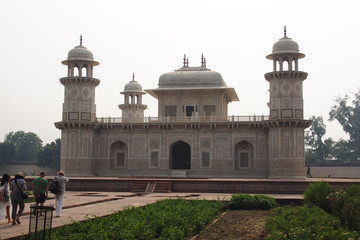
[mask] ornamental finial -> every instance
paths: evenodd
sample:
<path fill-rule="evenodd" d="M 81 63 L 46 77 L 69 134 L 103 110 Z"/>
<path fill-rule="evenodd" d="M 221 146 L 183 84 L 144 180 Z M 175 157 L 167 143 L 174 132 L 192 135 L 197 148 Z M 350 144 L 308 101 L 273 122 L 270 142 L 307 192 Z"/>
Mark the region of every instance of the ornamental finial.
<path fill-rule="evenodd" d="M 80 45 L 82 45 L 82 35 L 80 35 Z"/>
<path fill-rule="evenodd" d="M 132 81 L 136 81 L 133 79 L 135 79 L 134 72 L 132 76 Z"/>
<path fill-rule="evenodd" d="M 183 63 L 183 67 L 186 67 L 186 54 L 184 54 Z"/>
<path fill-rule="evenodd" d="M 204 57 L 202 53 L 201 58 L 201 67 L 204 67 Z"/>
<path fill-rule="evenodd" d="M 286 26 L 285 24 L 284 27 L 284 37 L 287 37 L 286 32 L 287 34 Z"/>

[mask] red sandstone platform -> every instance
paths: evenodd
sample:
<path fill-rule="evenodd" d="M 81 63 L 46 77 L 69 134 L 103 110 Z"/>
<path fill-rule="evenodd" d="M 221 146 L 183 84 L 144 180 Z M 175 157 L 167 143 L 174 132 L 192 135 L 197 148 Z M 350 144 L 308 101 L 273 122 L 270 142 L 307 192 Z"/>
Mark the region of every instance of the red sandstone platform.
<path fill-rule="evenodd" d="M 170 183 L 170 192 L 177 193 L 252 193 L 256 194 L 260 193 L 265 194 L 302 194 L 311 182 L 320 181 L 327 181 L 332 185 L 340 188 L 349 184 L 360 184 L 360 179 L 319 178 L 287 179 L 249 179 L 243 178 L 239 179 L 211 178 L 157 178 L 135 177 L 131 178 L 101 177 L 69 177 L 70 181 L 67 185 L 67 189 L 71 191 L 95 191 L 118 192 L 132 192 L 137 184 L 149 184 L 150 188 L 147 192 L 151 192 L 153 185 L 161 183 Z M 31 187 L 33 177 L 27 177 L 27 186 Z M 53 179 L 49 175 L 48 180 Z"/>

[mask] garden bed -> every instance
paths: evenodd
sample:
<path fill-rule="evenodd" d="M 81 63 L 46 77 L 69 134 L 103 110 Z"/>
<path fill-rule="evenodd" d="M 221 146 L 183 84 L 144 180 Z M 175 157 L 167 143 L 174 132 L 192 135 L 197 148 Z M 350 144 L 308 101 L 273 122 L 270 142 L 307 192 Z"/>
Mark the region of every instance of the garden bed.
<path fill-rule="evenodd" d="M 142 239 L 146 240 L 155 239 L 164 239 L 168 240 L 175 239 L 185 239 L 198 233 L 202 230 L 225 210 L 225 203 L 221 201 L 215 201 L 175 199 L 176 200 L 167 200 L 161 201 L 139 208 L 128 208 L 105 217 L 94 218 L 83 222 L 76 222 L 70 225 L 58 228 L 53 231 L 51 237 L 53 239 L 97 239 Z"/>
<path fill-rule="evenodd" d="M 265 239 L 266 234 L 264 226 L 266 221 L 270 215 L 270 211 L 248 210 L 232 210 L 227 212 L 217 221 L 200 234 L 194 239 L 199 240 L 216 240 L 220 239 L 225 240 L 260 240 Z"/>

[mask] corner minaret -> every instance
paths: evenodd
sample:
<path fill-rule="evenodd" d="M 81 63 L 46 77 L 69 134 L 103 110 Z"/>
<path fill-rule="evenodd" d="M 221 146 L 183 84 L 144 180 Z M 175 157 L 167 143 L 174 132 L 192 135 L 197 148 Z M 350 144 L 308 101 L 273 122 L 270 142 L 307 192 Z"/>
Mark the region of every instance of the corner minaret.
<path fill-rule="evenodd" d="M 68 52 L 68 58 L 61 63 L 68 67 L 67 76 L 60 79 L 61 84 L 64 85 L 64 100 L 62 112 L 62 121 L 54 123 L 56 127 L 61 130 L 61 147 L 60 168 L 72 176 L 82 175 L 80 176 L 93 176 L 96 172 L 96 162 L 94 156 L 95 152 L 93 149 L 95 142 L 95 129 L 97 124 L 95 98 L 95 89 L 101 81 L 93 77 L 93 67 L 100 64 L 94 60 L 92 52 L 82 45 L 82 37 L 80 37 L 80 44 Z"/>
<path fill-rule="evenodd" d="M 265 78 L 270 82 L 270 101 L 268 105 L 270 112 L 270 119 L 303 119 L 303 93 L 302 82 L 306 79 L 308 74 L 305 72 L 299 71 L 299 64 L 298 60 L 304 57 L 305 55 L 299 52 L 299 48 L 298 44 L 286 35 L 286 27 L 284 27 L 284 37 L 282 38 L 274 44 L 272 54 L 266 56 L 266 58 L 273 61 L 273 72 L 266 73 Z"/>
<path fill-rule="evenodd" d="M 270 114 L 270 118 L 268 122 L 269 132 L 269 177 L 305 177 L 304 138 L 304 129 L 309 126 L 310 122 L 303 119 L 303 82 L 307 77 L 308 73 L 299 71 L 299 59 L 303 58 L 305 55 L 299 52 L 299 45 L 287 36 L 286 27 L 284 27 L 284 37 L 280 39 L 273 46 L 272 54 L 267 55 L 266 58 L 273 61 L 273 71 L 265 74 L 265 78 L 269 83 L 270 100 L 268 104 Z"/>
<path fill-rule="evenodd" d="M 122 121 L 125 122 L 143 122 L 144 120 L 144 111 L 147 107 L 147 105 L 142 104 L 142 95 L 146 94 L 146 93 L 142 91 L 142 87 L 135 79 L 134 73 L 133 72 L 132 80 L 124 86 L 124 91 L 119 93 L 124 95 L 124 104 L 122 104 L 118 106 L 122 111 Z"/>
<path fill-rule="evenodd" d="M 92 122 L 96 121 L 95 89 L 95 87 L 99 85 L 100 80 L 93 78 L 93 67 L 100 64 L 94 60 L 92 52 L 82 45 L 82 35 L 80 38 L 80 45 L 69 51 L 67 60 L 62 61 L 63 64 L 68 66 L 68 70 L 67 77 L 60 78 L 60 82 L 65 86 L 65 94 L 63 106 L 63 115 L 62 120 L 66 122 L 71 121 Z"/>

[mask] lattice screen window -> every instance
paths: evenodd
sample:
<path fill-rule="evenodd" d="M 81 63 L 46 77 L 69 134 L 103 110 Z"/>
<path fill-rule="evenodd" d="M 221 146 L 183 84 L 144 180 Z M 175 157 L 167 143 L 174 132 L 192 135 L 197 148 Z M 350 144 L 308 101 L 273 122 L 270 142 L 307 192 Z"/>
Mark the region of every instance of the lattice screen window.
<path fill-rule="evenodd" d="M 202 152 L 202 166 L 203 168 L 208 167 L 210 167 L 210 153 L 208 152 Z"/>
<path fill-rule="evenodd" d="M 249 166 L 249 156 L 248 152 L 241 152 L 240 155 L 240 168 L 248 168 Z"/>
<path fill-rule="evenodd" d="M 216 106 L 214 105 L 205 105 L 204 104 L 203 109 L 205 116 L 211 116 L 212 114 L 215 115 Z"/>
<path fill-rule="evenodd" d="M 151 161 L 150 163 L 151 167 L 158 167 L 159 163 L 158 165 L 158 152 L 151 152 Z"/>
<path fill-rule="evenodd" d="M 172 117 L 176 116 L 176 110 L 177 110 L 175 105 L 170 105 L 172 106 L 168 105 L 170 106 L 165 106 L 165 115 L 163 116 L 168 116 Z"/>
<path fill-rule="evenodd" d="M 125 152 L 117 152 L 116 155 L 116 165 L 119 167 L 125 167 L 125 162 L 126 164 L 125 157 Z"/>

